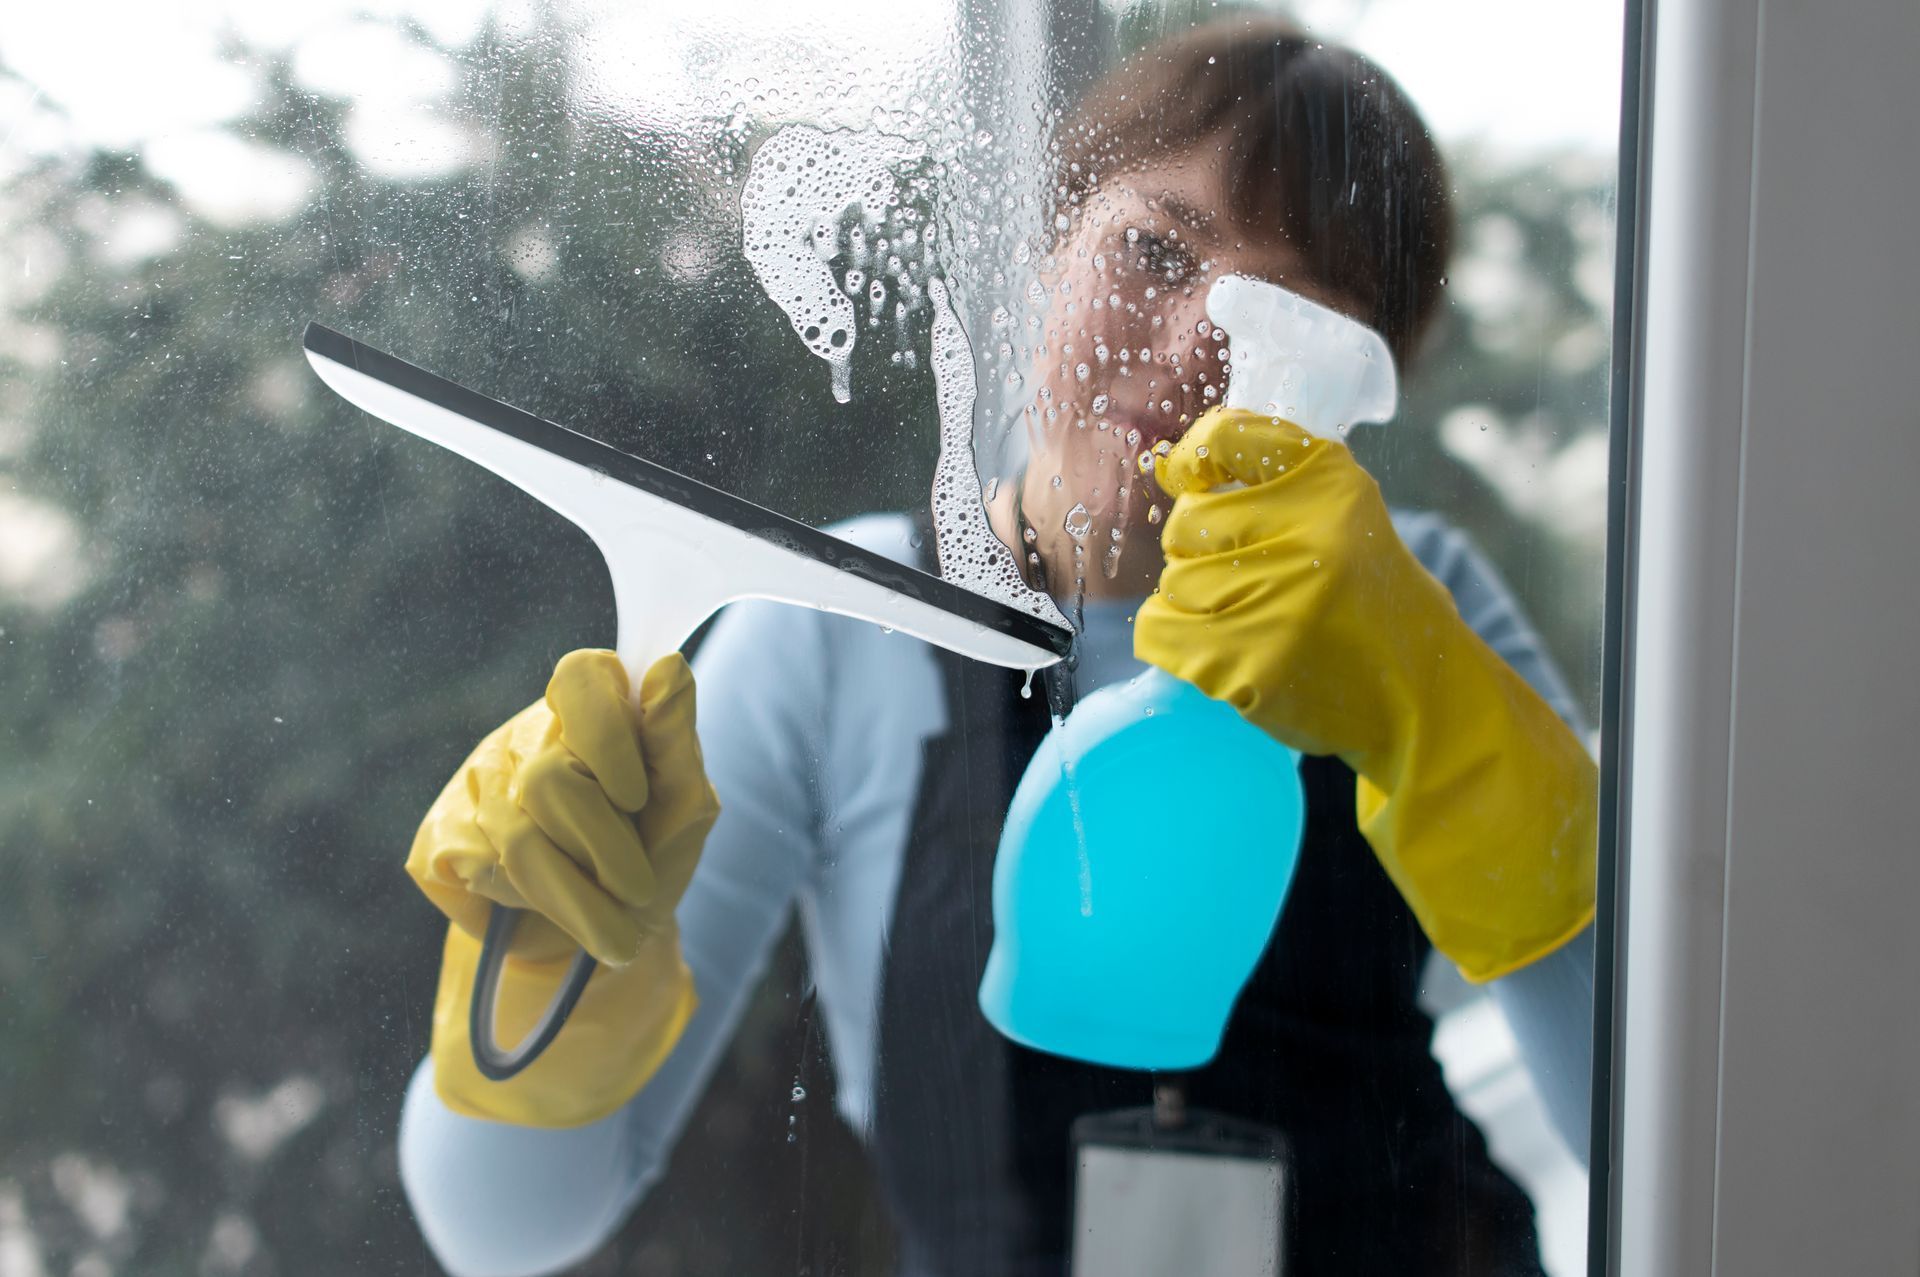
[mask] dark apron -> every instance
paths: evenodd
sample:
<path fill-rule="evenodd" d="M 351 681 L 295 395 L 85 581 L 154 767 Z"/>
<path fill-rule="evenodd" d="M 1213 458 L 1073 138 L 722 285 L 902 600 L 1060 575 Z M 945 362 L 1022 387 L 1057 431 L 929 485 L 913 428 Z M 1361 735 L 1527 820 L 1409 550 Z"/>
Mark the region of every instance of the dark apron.
<path fill-rule="evenodd" d="M 1237 1006 L 1219 1057 L 1185 1079 L 1190 1103 L 1278 1128 L 1289 1146 L 1283 1271 L 1291 1276 L 1507 1277 L 1541 1273 L 1530 1201 L 1489 1159 L 1480 1132 L 1456 1109 L 1429 1049 L 1433 1025 L 1415 1001 L 1429 945 L 1355 826 L 1353 772 L 1331 758 L 1303 760 L 1307 823 L 1298 869 L 1276 933 Z M 1057 1277 L 1067 1270 L 1074 1167 L 1069 1127 L 1082 1114 L 1150 1103 L 1152 1075 L 1085 1065 L 1014 1046 L 998 1036 L 979 1013 L 975 996 L 992 939 L 991 882 L 994 851 L 1013 790 L 1050 722 L 1044 696 L 1022 699 L 1017 675 L 940 652 L 950 730 L 926 744 L 923 777 L 894 911 L 880 999 L 874 1144 L 911 1267 L 947 1277 Z"/>

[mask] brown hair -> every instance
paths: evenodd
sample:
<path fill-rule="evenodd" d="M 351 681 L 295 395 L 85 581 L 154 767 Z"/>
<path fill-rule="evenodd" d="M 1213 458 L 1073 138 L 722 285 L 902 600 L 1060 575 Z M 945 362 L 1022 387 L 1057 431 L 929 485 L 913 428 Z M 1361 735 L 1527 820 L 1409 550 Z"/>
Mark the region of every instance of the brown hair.
<path fill-rule="evenodd" d="M 1111 175 L 1140 168 L 1153 159 L 1215 149 L 1235 220 L 1252 229 L 1270 228 L 1302 255 L 1313 281 L 1360 305 L 1360 318 L 1381 333 L 1404 367 L 1437 307 L 1451 244 L 1452 216 L 1444 161 L 1412 102 L 1385 72 L 1358 53 L 1312 40 L 1290 23 L 1270 18 L 1224 20 L 1163 40 L 1126 61 L 1091 88 L 1057 133 L 1062 192 L 1075 203 Z"/>

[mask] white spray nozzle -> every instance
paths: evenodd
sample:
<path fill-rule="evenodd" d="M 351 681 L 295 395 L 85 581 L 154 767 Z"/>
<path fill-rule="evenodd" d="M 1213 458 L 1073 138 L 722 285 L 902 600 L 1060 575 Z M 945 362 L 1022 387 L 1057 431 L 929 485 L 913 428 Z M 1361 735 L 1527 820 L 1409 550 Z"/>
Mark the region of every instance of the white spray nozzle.
<path fill-rule="evenodd" d="M 1389 421 L 1397 409 L 1397 377 L 1391 352 L 1378 333 L 1350 318 L 1277 285 L 1232 274 L 1217 280 L 1206 299 L 1209 318 L 1227 332 L 1230 346 L 1230 371 L 1225 406 L 1281 417 L 1315 434 L 1334 434 L 1353 424 Z"/>

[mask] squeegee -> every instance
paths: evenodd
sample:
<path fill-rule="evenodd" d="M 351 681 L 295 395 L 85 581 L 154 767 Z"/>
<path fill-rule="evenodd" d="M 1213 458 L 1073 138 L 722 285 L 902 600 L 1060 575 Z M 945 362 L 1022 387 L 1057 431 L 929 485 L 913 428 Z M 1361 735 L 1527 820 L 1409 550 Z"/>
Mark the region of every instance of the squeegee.
<path fill-rule="evenodd" d="M 587 533 L 604 556 L 613 588 L 617 622 L 617 649 L 637 696 L 642 674 L 655 659 L 679 649 L 700 625 L 728 603 L 751 598 L 779 601 L 861 619 L 994 665 L 1031 671 L 1051 666 L 1066 656 L 1072 636 L 1067 628 L 860 547 L 429 372 L 314 322 L 303 337 L 307 358 L 323 381 L 351 403 L 388 422 L 476 462 L 561 513 Z M 470 1012 L 470 1038 L 480 1074 L 496 1082 L 514 1076 L 545 1051 L 582 994 L 597 964 L 583 949 L 577 952 L 555 1000 L 518 1046 L 503 1049 L 493 1037 L 498 980 L 519 911 L 495 903 L 483 943 Z"/>

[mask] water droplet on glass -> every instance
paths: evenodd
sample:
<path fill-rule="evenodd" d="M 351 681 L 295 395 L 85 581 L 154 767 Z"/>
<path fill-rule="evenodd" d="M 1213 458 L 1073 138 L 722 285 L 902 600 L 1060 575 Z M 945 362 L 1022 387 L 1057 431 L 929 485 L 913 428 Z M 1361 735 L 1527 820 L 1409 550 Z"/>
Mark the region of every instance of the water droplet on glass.
<path fill-rule="evenodd" d="M 791 1090 L 791 1099 L 796 1102 L 803 1101 L 807 1098 L 807 1093 L 804 1087 L 796 1083 Z"/>
<path fill-rule="evenodd" d="M 1162 509 L 1158 504 L 1154 504 L 1149 507 L 1147 514 L 1148 523 L 1158 525 L 1163 519 Z"/>
<path fill-rule="evenodd" d="M 1195 448 L 1195 456 L 1199 458 L 1206 458 L 1209 454 L 1209 448 L 1205 445 L 1200 445 Z"/>
<path fill-rule="evenodd" d="M 1065 530 L 1076 539 L 1084 538 L 1092 526 L 1092 517 L 1083 503 L 1077 503 L 1066 515 L 1063 524 Z"/>

